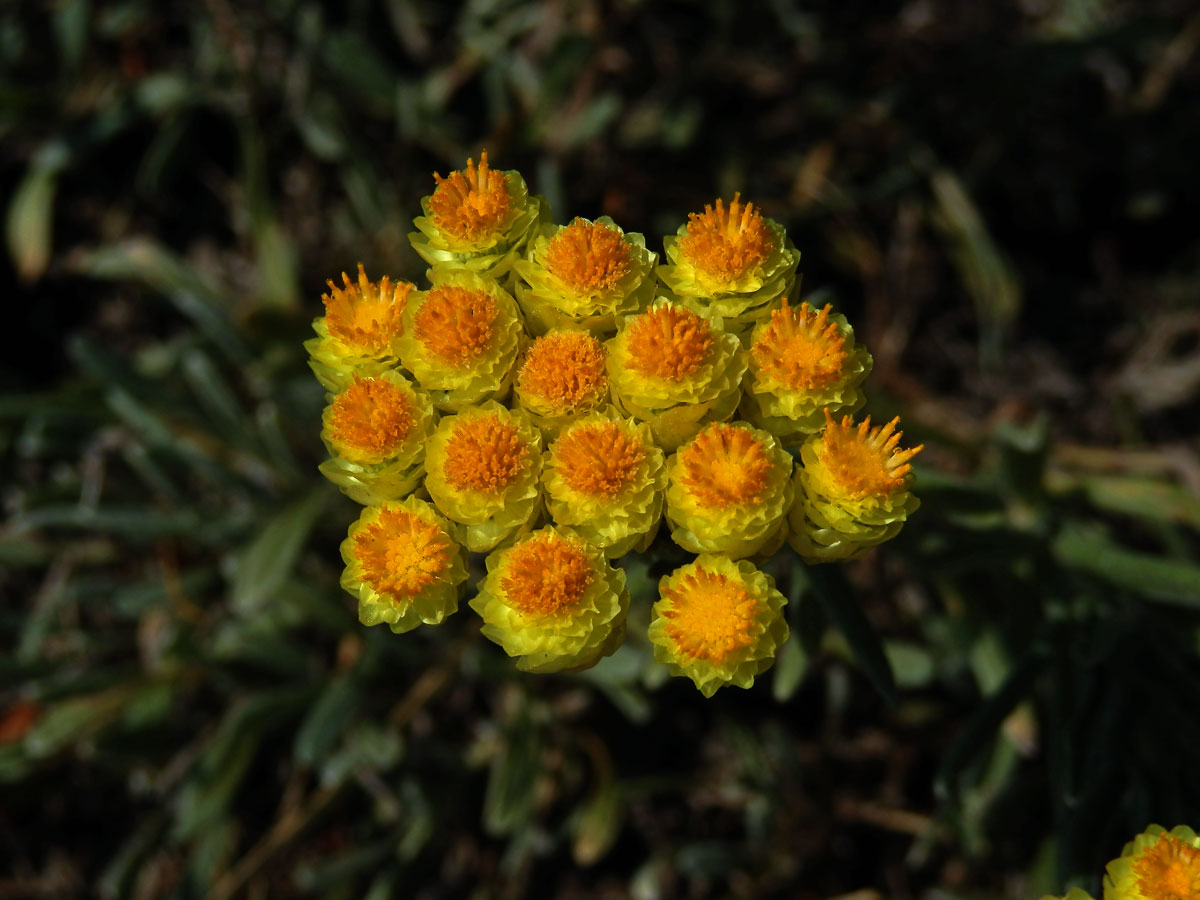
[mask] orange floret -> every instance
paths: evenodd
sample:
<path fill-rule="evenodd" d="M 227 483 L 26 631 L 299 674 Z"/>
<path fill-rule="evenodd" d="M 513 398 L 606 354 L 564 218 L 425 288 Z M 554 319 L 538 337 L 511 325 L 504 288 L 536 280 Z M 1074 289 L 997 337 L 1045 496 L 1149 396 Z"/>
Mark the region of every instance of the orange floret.
<path fill-rule="evenodd" d="M 520 543 L 511 550 L 501 582 L 509 604 L 524 615 L 540 617 L 554 615 L 568 610 L 576 604 L 594 577 L 594 572 L 583 549 L 571 541 L 548 533 Z"/>
<path fill-rule="evenodd" d="M 757 500 L 765 489 L 772 465 L 759 439 L 750 430 L 723 423 L 709 425 L 680 451 L 681 476 L 680 481 L 701 507 L 722 508 L 732 505 L 751 503 Z"/>
<path fill-rule="evenodd" d="M 645 456 L 645 449 L 635 436 L 630 434 L 616 422 L 600 422 L 571 429 L 555 443 L 552 450 L 558 470 L 565 482 L 574 490 L 586 495 L 612 497 L 631 482 Z"/>
<path fill-rule="evenodd" d="M 578 217 L 550 240 L 545 252 L 544 267 L 561 282 L 577 293 L 599 292 L 613 289 L 633 268 L 629 247 L 620 232 L 602 223 L 588 223 Z"/>
<path fill-rule="evenodd" d="M 714 343 L 710 326 L 702 317 L 687 308 L 670 304 L 662 304 L 633 319 L 628 327 L 628 345 L 629 367 L 645 376 L 673 379 L 685 377 L 700 368 L 709 357 Z"/>
<path fill-rule="evenodd" d="M 386 351 L 403 330 L 402 317 L 408 295 L 413 288 L 412 284 L 405 282 L 392 283 L 386 275 L 377 283 L 370 282 L 363 266 L 359 264 L 357 282 L 353 282 L 346 273 L 342 272 L 343 286 L 339 288 L 331 279 L 327 283 L 331 292 L 322 296 L 325 312 L 325 326 L 329 335 L 351 346 L 375 353 Z"/>
<path fill-rule="evenodd" d="M 414 596 L 434 583 L 450 564 L 453 547 L 449 539 L 439 527 L 406 510 L 384 508 L 375 521 L 368 524 L 353 537 L 356 556 L 363 569 L 362 580 L 380 594 L 406 598 Z"/>
<path fill-rule="evenodd" d="M 759 614 L 759 602 L 738 582 L 721 573 L 713 573 L 698 567 L 694 573 L 685 577 L 677 589 L 663 589 L 663 595 L 672 604 L 662 610 L 662 616 L 669 620 L 664 630 L 681 655 L 694 659 L 701 659 L 720 664 L 733 654 L 753 644 L 756 636 L 753 630 Z"/>
<path fill-rule="evenodd" d="M 511 207 L 511 199 L 504 174 L 489 168 L 486 151 L 482 151 L 478 168 L 470 158 L 464 171 L 453 171 L 446 179 L 435 172 L 433 176 L 437 186 L 428 201 L 430 213 L 436 226 L 462 240 L 474 240 L 500 230 Z"/>
<path fill-rule="evenodd" d="M 818 444 L 817 455 L 843 494 L 850 497 L 882 496 L 905 487 L 905 477 L 911 470 L 910 459 L 923 449 L 922 445 L 901 451 L 896 447 L 903 433 L 895 430 L 900 418 L 895 418 L 885 426 L 871 428 L 869 416 L 856 428 L 850 416 L 844 416 L 840 424 L 836 424 L 826 409 L 827 426 Z"/>
<path fill-rule="evenodd" d="M 517 386 L 521 392 L 534 396 L 563 411 L 579 407 L 595 400 L 605 389 L 605 363 L 603 346 L 587 332 L 565 332 L 548 334 L 535 340 L 529 350 L 517 374 Z"/>
<path fill-rule="evenodd" d="M 772 313 L 770 323 L 754 343 L 751 350 L 754 360 L 765 375 L 779 384 L 798 391 L 814 391 L 829 387 L 840 379 L 847 357 L 845 336 L 840 332 L 836 323 L 828 321 L 832 306 L 827 304 L 820 312 L 813 311 L 806 301 L 797 310 L 790 307 L 784 298 L 781 308 Z"/>
<path fill-rule="evenodd" d="M 329 436 L 332 442 L 364 456 L 386 458 L 402 445 L 412 432 L 416 420 L 411 402 L 404 392 L 393 384 L 383 379 L 364 379 L 355 375 L 351 384 L 333 400 Z"/>
<path fill-rule="evenodd" d="M 1153 846 L 1145 850 L 1133 862 L 1132 867 L 1138 888 L 1143 897 L 1159 900 L 1200 900 L 1200 849 L 1171 834 L 1163 834 Z"/>
<path fill-rule="evenodd" d="M 502 421 L 498 414 L 465 420 L 455 428 L 446 445 L 443 475 L 449 484 L 460 491 L 471 490 L 489 494 L 500 493 L 517 477 L 529 452 L 529 447 L 523 442 L 515 425 Z"/>
<path fill-rule="evenodd" d="M 414 325 L 415 335 L 425 348 L 445 363 L 458 366 L 464 365 L 477 358 L 487 351 L 494 337 L 494 326 L 498 313 L 496 302 L 487 292 L 448 285 L 431 288 L 415 316 Z"/>
<path fill-rule="evenodd" d="M 690 213 L 686 232 L 678 242 L 683 256 L 692 266 L 721 281 L 733 281 L 764 262 L 775 248 L 773 239 L 761 215 L 751 203 L 740 204 L 740 194 L 736 194 L 727 209 L 719 198 L 715 207 L 706 204 L 704 213 Z"/>

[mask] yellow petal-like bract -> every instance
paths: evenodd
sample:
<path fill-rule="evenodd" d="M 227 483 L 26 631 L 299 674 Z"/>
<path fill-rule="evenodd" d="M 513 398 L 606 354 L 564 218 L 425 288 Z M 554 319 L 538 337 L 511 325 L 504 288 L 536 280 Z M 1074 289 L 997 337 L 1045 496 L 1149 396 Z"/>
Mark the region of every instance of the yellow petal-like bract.
<path fill-rule="evenodd" d="M 590 414 L 567 425 L 546 452 L 543 472 L 547 506 L 552 518 L 563 532 L 574 534 L 602 550 L 612 559 L 634 550 L 646 550 L 657 531 L 663 507 L 666 479 L 662 451 L 655 445 L 647 425 L 605 414 Z"/>
<path fill-rule="evenodd" d="M 529 239 L 535 232 L 542 216 L 549 214 L 544 198 L 530 195 L 522 176 L 516 170 L 498 171 L 490 168 L 485 150 L 477 167 L 471 158 L 463 170 L 453 172 L 445 178 L 435 173 L 436 187 L 432 195 L 421 199 L 424 215 L 413 220 L 417 231 L 409 234 L 409 240 L 420 257 L 435 267 L 444 266 L 504 278 L 521 255 Z"/>
<path fill-rule="evenodd" d="M 608 217 L 601 217 L 593 222 L 578 217 L 567 226 L 543 225 L 541 234 L 530 243 L 526 259 L 515 262 L 514 269 L 521 280 L 515 287 L 516 296 L 526 315 L 531 331 L 539 335 L 555 327 L 582 328 L 600 336 L 609 336 L 615 331 L 617 318 L 635 314 L 648 306 L 653 297 L 656 282 L 653 276 L 657 255 L 646 249 L 643 235 L 625 232 Z"/>
<path fill-rule="evenodd" d="M 421 624 L 437 625 L 457 610 L 458 586 L 468 577 L 459 547 L 451 537 L 445 520 L 426 502 L 415 497 L 399 502 L 389 502 L 365 508 L 341 544 L 341 554 L 346 565 L 341 580 L 342 587 L 358 600 L 358 616 L 363 625 L 370 626 L 386 622 L 394 633 L 405 633 Z"/>
<path fill-rule="evenodd" d="M 666 494 L 666 515 L 674 542 L 693 553 L 718 553 L 737 559 L 758 554 L 771 555 L 782 545 L 786 515 L 793 501 L 792 458 L 771 433 L 738 422 L 709 424 L 666 463 L 669 485 Z"/>
<path fill-rule="evenodd" d="M 418 391 L 398 372 L 390 370 L 373 377 L 354 376 L 349 385 L 334 397 L 323 413 L 321 437 L 332 455 L 318 469 L 348 496 L 365 506 L 406 497 L 420 481 L 424 471 L 425 442 L 433 431 L 437 416 L 427 395 Z"/>
<path fill-rule="evenodd" d="M 484 552 L 534 527 L 541 510 L 540 478 L 542 462 L 542 445 L 540 432 L 521 411 L 507 409 L 492 401 L 443 418 L 427 443 L 425 488 L 441 512 L 454 522 L 453 535 L 472 552 Z"/>
<path fill-rule="evenodd" d="M 621 411 L 649 425 L 659 446 L 670 452 L 695 436 L 707 422 L 728 420 L 741 398 L 741 380 L 747 365 L 744 351 L 736 336 L 724 332 L 718 320 L 712 320 L 678 304 L 659 299 L 644 313 L 627 320 L 617 335 L 606 343 L 609 379 L 615 403 Z"/>
<path fill-rule="evenodd" d="M 484 621 L 481 632 L 517 660 L 517 668 L 532 672 L 575 671 L 588 668 L 617 649 L 624 637 L 626 613 L 630 602 L 623 570 L 611 567 L 601 552 L 585 542 L 549 526 L 526 536 L 509 547 L 493 552 L 486 560 L 488 573 L 470 605 Z"/>
<path fill-rule="evenodd" d="M 660 581 L 660 600 L 654 604 L 649 632 L 656 660 L 667 665 L 671 674 L 689 677 L 707 698 L 727 684 L 749 689 L 756 676 L 772 666 L 777 649 L 787 640 L 789 629 L 782 612 L 787 601 L 775 587 L 772 578 L 745 561 L 734 562 L 723 556 L 702 555 L 694 562 L 677 569 Z"/>
<path fill-rule="evenodd" d="M 1152 825 L 1124 846 L 1121 856 L 1108 864 L 1104 881 L 1104 900 L 1197 900 L 1200 896 L 1200 837 L 1188 826 L 1177 826 L 1168 831 L 1157 825 Z"/>
<path fill-rule="evenodd" d="M 827 415 L 826 429 L 804 442 L 795 475 L 795 498 L 789 517 L 789 542 L 805 561 L 815 563 L 854 558 L 898 533 L 909 515 L 919 507 L 919 500 L 910 493 L 911 459 L 923 446 L 902 450 L 897 446 L 902 433 L 897 431 L 898 418 L 881 427 L 871 428 L 869 417 L 856 427 L 848 415 L 837 424 Z"/>

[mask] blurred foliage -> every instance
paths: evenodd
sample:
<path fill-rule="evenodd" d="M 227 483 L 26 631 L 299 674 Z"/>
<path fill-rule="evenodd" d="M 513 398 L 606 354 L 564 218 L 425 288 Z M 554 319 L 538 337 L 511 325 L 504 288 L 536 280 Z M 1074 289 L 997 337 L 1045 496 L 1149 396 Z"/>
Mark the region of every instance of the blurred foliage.
<path fill-rule="evenodd" d="M 1025 898 L 1084 884 L 1147 822 L 1200 824 L 1200 777 L 1193 763 L 1200 695 L 1200 348 L 1200 240 L 1196 236 L 1200 17 L 1186 0 L 1019 0 L 990 4 L 507 0 L 177 2 L 61 0 L 0 7 L 0 173 L 5 189 L 10 339 L 0 383 L 5 522 L 0 537 L 0 895 L 62 897 L 688 897 Z M 773 672 L 749 693 L 704 700 L 687 684 L 667 683 L 638 636 L 658 577 L 677 563 L 669 547 L 630 573 L 635 599 L 628 646 L 583 675 L 519 679 L 465 614 L 403 638 L 360 627 L 338 585 L 338 543 L 355 511 L 316 474 L 321 396 L 300 351 L 324 280 L 362 260 L 371 274 L 420 275 L 405 234 L 431 179 L 483 148 L 551 199 L 557 218 L 605 214 L 655 242 L 706 201 L 738 189 L 790 229 L 811 299 L 835 299 L 875 354 L 876 415 L 902 414 L 910 438 L 927 443 L 917 489 L 926 504 L 896 543 L 845 569 L 776 565 L 795 633 Z"/>

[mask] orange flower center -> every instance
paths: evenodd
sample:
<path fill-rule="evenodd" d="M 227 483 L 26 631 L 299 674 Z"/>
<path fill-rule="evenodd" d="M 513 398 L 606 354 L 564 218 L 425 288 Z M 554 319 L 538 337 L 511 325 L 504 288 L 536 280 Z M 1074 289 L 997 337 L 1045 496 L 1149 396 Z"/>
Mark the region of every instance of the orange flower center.
<path fill-rule="evenodd" d="M 827 423 L 817 446 L 817 454 L 836 484 L 850 497 L 885 496 L 905 485 L 907 475 L 911 470 L 910 459 L 923 449 L 923 445 L 900 451 L 897 445 L 903 433 L 895 430 L 899 421 L 898 417 L 882 427 L 871 428 L 869 415 L 856 429 L 850 416 L 845 416 L 839 424 L 835 424 L 827 409 L 825 413 Z"/>
<path fill-rule="evenodd" d="M 724 508 L 731 505 L 750 504 L 758 501 L 764 491 L 772 466 L 761 441 L 748 429 L 719 423 L 709 425 L 679 452 L 680 481 L 700 506 L 708 508 Z"/>
<path fill-rule="evenodd" d="M 642 375 L 670 379 L 682 378 L 698 370 L 709 357 L 714 342 L 710 326 L 702 317 L 682 306 L 664 304 L 635 317 L 628 328 L 628 340 L 629 366 Z"/>
<path fill-rule="evenodd" d="M 846 360 L 845 338 L 839 330 L 837 323 L 828 321 L 832 306 L 827 304 L 819 313 L 812 310 L 806 302 L 797 310 L 790 308 L 785 298 L 781 308 L 772 313 L 770 322 L 752 346 L 751 354 L 764 374 L 777 383 L 798 391 L 816 391 L 830 386 L 840 379 Z"/>
<path fill-rule="evenodd" d="M 483 151 L 478 168 L 470 158 L 464 171 L 454 171 L 444 179 L 435 172 L 433 176 L 437 186 L 429 200 L 429 208 L 436 227 L 462 240 L 473 241 L 493 234 L 502 228 L 511 208 L 506 176 L 489 168 L 486 151 Z"/>
<path fill-rule="evenodd" d="M 606 386 L 603 348 L 595 338 L 584 332 L 549 333 L 534 341 L 517 374 L 517 385 L 521 392 L 538 398 L 564 412 L 595 404 L 603 395 Z"/>
<path fill-rule="evenodd" d="M 646 454 L 644 446 L 635 434 L 631 434 L 616 422 L 597 422 L 570 428 L 554 443 L 552 453 L 558 470 L 568 485 L 577 492 L 591 496 L 613 497 L 632 481 Z"/>
<path fill-rule="evenodd" d="M 465 420 L 455 426 L 446 445 L 443 474 L 449 484 L 460 491 L 475 491 L 487 494 L 499 494 L 511 484 L 521 471 L 525 460 L 529 453 L 529 447 L 522 439 L 516 426 L 501 419 L 499 413 Z"/>
<path fill-rule="evenodd" d="M 561 230 L 549 241 L 544 258 L 545 268 L 559 281 L 578 294 L 612 290 L 632 268 L 629 246 L 620 232 L 602 223 L 588 223 L 578 218 Z"/>
<path fill-rule="evenodd" d="M 751 203 L 740 204 L 740 194 L 736 194 L 727 209 L 719 198 L 715 207 L 706 204 L 704 214 L 690 213 L 686 232 L 679 240 L 678 245 L 685 259 L 693 266 L 723 284 L 734 281 L 765 261 L 774 249 L 774 241 L 761 215 Z"/>
<path fill-rule="evenodd" d="M 755 639 L 754 628 L 759 611 L 758 601 L 750 595 L 741 582 L 721 573 L 714 573 L 698 567 L 693 573 L 682 578 L 675 589 L 663 589 L 663 596 L 670 601 L 670 606 L 662 610 L 662 615 L 670 620 L 664 630 L 682 655 L 719 664 L 734 654 L 753 644 Z"/>
<path fill-rule="evenodd" d="M 407 510 L 383 507 L 376 519 L 358 531 L 354 538 L 355 554 L 363 569 L 363 580 L 379 593 L 399 599 L 407 600 L 436 582 L 449 566 L 453 547 L 452 542 L 439 526 Z"/>
<path fill-rule="evenodd" d="M 1200 900 L 1200 851 L 1175 835 L 1163 834 L 1153 846 L 1142 851 L 1132 865 L 1140 894 L 1149 900 Z"/>
<path fill-rule="evenodd" d="M 392 283 L 386 276 L 376 284 L 368 279 L 363 266 L 359 263 L 357 283 L 352 283 L 347 273 L 342 273 L 344 287 L 338 288 L 331 279 L 327 282 L 331 292 L 322 296 L 325 312 L 325 322 L 328 334 L 353 347 L 372 354 L 388 351 L 394 339 L 403 333 L 402 318 L 408 295 L 414 286 L 406 282 Z"/>
<path fill-rule="evenodd" d="M 446 285 L 430 289 L 414 320 L 415 334 L 424 347 L 446 364 L 457 366 L 466 365 L 486 352 L 492 340 L 498 309 L 495 300 L 487 292 Z"/>
<path fill-rule="evenodd" d="M 555 615 L 570 610 L 579 600 L 595 575 L 587 557 L 580 545 L 551 533 L 534 537 L 517 545 L 509 552 L 504 576 L 500 580 L 509 605 L 524 615 L 538 617 Z"/>
<path fill-rule="evenodd" d="M 333 399 L 330 421 L 330 438 L 342 455 L 354 461 L 364 461 L 369 458 L 386 459 L 397 451 L 412 432 L 415 422 L 413 405 L 403 390 L 385 379 L 364 379 L 355 374 L 351 384 Z"/>

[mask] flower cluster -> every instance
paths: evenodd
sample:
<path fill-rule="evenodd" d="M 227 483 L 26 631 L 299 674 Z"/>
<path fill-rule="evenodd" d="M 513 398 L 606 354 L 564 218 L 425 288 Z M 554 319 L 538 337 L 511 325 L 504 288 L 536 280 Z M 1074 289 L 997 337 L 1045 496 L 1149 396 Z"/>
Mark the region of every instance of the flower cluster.
<path fill-rule="evenodd" d="M 1192 828 L 1180 824 L 1168 831 L 1158 825 L 1151 825 L 1124 846 L 1121 856 L 1108 863 L 1103 883 L 1103 900 L 1194 900 L 1200 896 L 1200 838 Z M 1047 896 L 1042 900 L 1094 900 L 1086 891 L 1076 888 L 1059 897 Z"/>
<path fill-rule="evenodd" d="M 910 491 L 912 449 L 900 449 L 896 419 L 881 428 L 853 421 L 872 362 L 843 315 L 788 300 L 796 289 L 799 255 L 781 226 L 739 196 L 704 207 L 663 240 L 666 260 L 607 217 L 554 224 L 545 199 L 531 195 L 518 172 L 492 170 L 486 154 L 436 182 L 409 239 L 429 268 L 428 287 L 359 275 L 324 295 L 325 312 L 306 345 L 314 373 L 329 393 L 321 436 L 330 454 L 320 471 L 365 508 L 343 544 L 343 587 L 358 600 L 363 625 L 386 623 L 396 633 L 439 623 L 457 610 L 473 553 L 487 568 L 468 605 L 483 619 L 482 631 L 529 672 L 576 671 L 593 665 L 621 645 L 630 598 L 619 557 L 649 551 L 660 532 L 697 558 L 663 578 L 648 630 L 655 657 L 675 674 L 689 677 L 706 697 L 725 685 L 749 687 L 788 637 L 783 596 L 758 565 L 789 545 L 809 564 L 853 558 L 895 535 L 918 503 Z"/>

